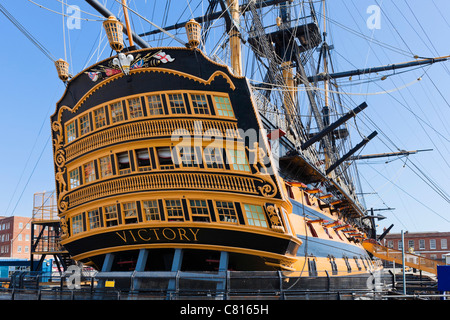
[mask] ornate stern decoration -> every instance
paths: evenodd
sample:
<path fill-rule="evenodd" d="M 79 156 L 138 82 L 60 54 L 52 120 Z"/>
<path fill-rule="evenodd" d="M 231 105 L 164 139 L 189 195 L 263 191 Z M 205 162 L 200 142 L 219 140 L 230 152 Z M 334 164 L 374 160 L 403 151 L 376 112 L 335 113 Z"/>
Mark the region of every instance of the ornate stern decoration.
<path fill-rule="evenodd" d="M 52 129 L 55 133 L 56 138 L 53 139 L 54 156 L 55 170 L 55 175 L 58 193 L 58 198 L 57 202 L 60 212 L 67 210 L 68 205 L 67 201 L 63 201 L 63 199 L 68 192 L 66 180 L 64 176 L 66 173 L 65 162 L 66 164 L 66 156 L 64 148 L 64 136 L 62 131 L 62 127 L 60 121 L 54 121 L 52 124 Z"/>
<path fill-rule="evenodd" d="M 277 193 L 278 189 L 271 176 L 268 172 L 268 170 L 265 165 L 264 160 L 267 155 L 265 150 L 259 146 L 258 142 L 254 142 L 253 149 L 249 149 L 246 145 L 246 149 L 253 154 L 253 167 L 256 171 L 257 176 L 258 176 L 257 180 L 261 181 L 264 185 L 258 187 L 258 189 L 264 197 L 273 198 Z M 262 174 L 261 170 L 264 172 Z"/>

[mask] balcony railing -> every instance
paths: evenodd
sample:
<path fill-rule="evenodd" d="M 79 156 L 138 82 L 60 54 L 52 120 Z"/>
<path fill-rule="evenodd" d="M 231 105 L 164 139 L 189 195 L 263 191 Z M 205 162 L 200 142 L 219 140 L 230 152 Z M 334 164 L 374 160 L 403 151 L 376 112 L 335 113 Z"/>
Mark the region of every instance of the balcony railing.
<path fill-rule="evenodd" d="M 110 145 L 131 140 L 158 137 L 172 136 L 173 134 L 178 135 L 178 133 L 190 135 L 200 135 L 206 132 L 212 135 L 220 135 L 226 138 L 238 138 L 237 122 L 226 121 L 215 119 L 204 119 L 200 120 L 196 118 L 166 118 L 128 123 L 99 131 L 77 140 L 71 143 L 65 148 L 66 156 L 66 161 L 69 161 L 76 157 L 96 149 Z"/>
<path fill-rule="evenodd" d="M 258 193 L 253 177 L 248 177 L 236 175 L 227 175 L 210 173 L 188 172 L 172 172 L 174 173 L 161 172 L 157 173 L 150 173 L 123 177 L 105 181 L 79 188 L 73 191 L 68 194 L 69 208 L 71 208 L 100 198 L 133 192 L 151 191 L 158 190 L 182 189 L 203 190 L 226 191 L 245 193 L 254 195 Z"/>

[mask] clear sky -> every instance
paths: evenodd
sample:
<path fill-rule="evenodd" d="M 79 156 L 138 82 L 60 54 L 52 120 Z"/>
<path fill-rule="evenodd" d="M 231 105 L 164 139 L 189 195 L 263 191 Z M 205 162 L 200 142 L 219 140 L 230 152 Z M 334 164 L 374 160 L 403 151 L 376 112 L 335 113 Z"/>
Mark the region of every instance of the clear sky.
<path fill-rule="evenodd" d="M 449 197 L 450 169 L 450 137 L 448 125 L 450 118 L 450 94 L 449 89 L 450 61 L 403 73 L 389 73 L 345 79 L 340 82 L 340 89 L 352 94 L 342 98 L 348 109 L 366 101 L 369 107 L 348 125 L 366 136 L 376 129 L 379 135 L 365 147 L 361 154 L 372 154 L 405 150 L 434 149 L 404 158 L 385 158 L 357 162 L 361 173 L 360 182 L 365 193 L 366 207 L 375 209 L 396 208 L 393 210 L 376 212 L 389 218 L 379 222 L 379 230 L 394 223 L 394 231 L 450 231 Z M 53 63 L 26 38 L 5 16 L 0 14 L 3 45 L 0 54 L 3 69 L 0 79 L 1 112 L 0 123 L 0 215 L 31 216 L 34 192 L 55 190 L 49 116 L 54 112 L 56 103 L 64 92 L 64 85 L 58 78 Z M 335 72 L 414 60 L 414 55 L 429 57 L 449 55 L 450 5 L 449 0 L 328 0 L 327 9 L 328 43 L 334 45 L 332 52 Z M 1 0 L 2 5 L 57 59 L 62 57 L 69 61 L 71 74 L 76 74 L 89 65 L 108 57 L 111 53 L 104 37 L 99 14 L 83 1 L 70 0 L 64 1 L 94 15 L 81 12 L 81 18 L 90 20 L 70 20 L 63 37 L 63 21 L 67 23 L 68 18 L 40 7 L 27 0 Z M 174 0 L 170 1 L 132 0 L 129 5 L 160 26 L 175 22 L 185 7 L 184 17 L 180 21 L 202 14 L 208 5 L 194 2 L 188 6 L 186 0 Z M 149 24 L 131 13 L 133 29 L 138 33 L 153 29 Z M 32 0 L 60 13 L 63 5 L 57 0 Z M 119 13 L 119 6 L 114 0 L 108 0 L 107 5 L 115 14 Z M 163 21 L 165 9 L 175 13 L 167 22 Z M 380 7 L 380 16 L 370 9 L 374 5 Z M 356 144 L 362 140 L 357 133 L 352 140 Z M 65 14 L 72 16 L 73 12 L 64 7 Z M 382 75 L 390 75 L 386 80 L 380 81 Z M 184 29 L 178 36 L 185 40 Z M 159 42 L 153 41 L 151 46 L 157 46 Z M 391 89 L 390 93 L 376 94 Z"/>

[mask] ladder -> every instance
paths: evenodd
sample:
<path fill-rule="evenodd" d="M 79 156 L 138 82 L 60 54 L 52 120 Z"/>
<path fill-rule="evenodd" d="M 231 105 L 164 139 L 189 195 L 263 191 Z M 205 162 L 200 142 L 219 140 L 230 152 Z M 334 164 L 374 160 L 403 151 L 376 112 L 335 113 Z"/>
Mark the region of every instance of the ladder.
<path fill-rule="evenodd" d="M 394 262 L 399 264 L 403 264 L 402 255 L 402 251 L 386 247 L 381 245 L 372 240 L 367 239 L 362 243 L 363 247 L 369 252 L 373 254 L 374 256 L 383 260 Z M 437 266 L 443 264 L 443 263 L 414 254 L 410 253 L 405 253 L 405 265 L 414 268 L 424 271 L 432 273 L 437 275 Z"/>

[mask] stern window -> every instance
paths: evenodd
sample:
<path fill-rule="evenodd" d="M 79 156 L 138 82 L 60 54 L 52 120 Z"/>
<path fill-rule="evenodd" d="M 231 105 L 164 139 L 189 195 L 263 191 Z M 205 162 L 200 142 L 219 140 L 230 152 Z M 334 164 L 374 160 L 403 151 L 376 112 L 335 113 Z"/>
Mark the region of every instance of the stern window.
<path fill-rule="evenodd" d="M 80 182 L 79 169 L 77 168 L 69 172 L 70 186 L 71 189 L 78 187 L 80 184 Z"/>
<path fill-rule="evenodd" d="M 94 161 L 91 161 L 83 166 L 84 174 L 84 182 L 86 183 L 91 182 L 96 180 L 95 168 Z"/>
<path fill-rule="evenodd" d="M 182 207 L 181 202 L 180 200 L 166 200 L 165 202 L 167 211 L 168 221 L 184 221 L 183 211 Z"/>
<path fill-rule="evenodd" d="M 192 214 L 192 219 L 193 221 L 202 222 L 208 222 L 210 221 L 209 212 L 206 200 L 190 200 L 189 202 Z"/>
<path fill-rule="evenodd" d="M 149 115 L 160 115 L 164 114 L 163 106 L 161 100 L 161 96 L 159 95 L 151 95 L 153 96 L 148 96 L 147 99 L 149 111 Z"/>
<path fill-rule="evenodd" d="M 138 171 L 150 171 L 151 169 L 150 157 L 149 154 L 148 149 L 138 149 L 140 150 L 136 150 L 136 157 L 137 161 Z"/>
<path fill-rule="evenodd" d="M 244 204 L 244 207 L 246 214 L 248 224 L 254 226 L 267 227 L 267 223 L 266 221 L 265 214 L 261 206 L 246 204 Z"/>
<path fill-rule="evenodd" d="M 181 94 L 169 94 L 168 96 L 171 110 L 172 114 L 184 114 L 186 113 L 186 109 L 184 103 L 183 95 Z"/>
<path fill-rule="evenodd" d="M 148 221 L 160 221 L 160 216 L 158 204 L 156 200 L 152 200 L 154 201 L 143 201 L 143 210 L 145 215 L 145 219 Z"/>
<path fill-rule="evenodd" d="M 76 134 L 75 123 L 74 121 L 66 125 L 67 143 L 69 143 L 76 139 Z"/>
<path fill-rule="evenodd" d="M 237 219 L 236 212 L 234 206 L 235 205 L 231 202 L 216 201 L 216 206 L 218 211 L 219 219 L 222 223 L 223 222 L 237 223 Z"/>
<path fill-rule="evenodd" d="M 74 216 L 72 219 L 72 234 L 74 235 L 83 232 L 83 219 L 82 214 L 81 214 Z"/>
<path fill-rule="evenodd" d="M 117 159 L 119 171 L 119 175 L 127 174 L 131 172 L 129 156 L 128 152 L 117 153 Z"/>
<path fill-rule="evenodd" d="M 220 97 L 216 96 L 214 97 L 219 117 L 220 116 L 234 117 L 234 115 L 229 99 L 225 97 Z"/>
<path fill-rule="evenodd" d="M 100 227 L 100 218 L 99 211 L 100 210 L 96 209 L 88 212 L 89 226 L 90 230 Z"/>
<path fill-rule="evenodd" d="M 83 115 L 85 116 L 80 117 L 80 134 L 83 135 L 84 135 L 90 132 L 91 130 L 89 115 L 90 114 Z"/>
<path fill-rule="evenodd" d="M 130 99 L 127 100 L 128 104 L 128 108 L 130 119 L 138 118 L 143 116 L 141 101 L 139 97 Z"/>
<path fill-rule="evenodd" d="M 94 116 L 95 128 L 97 129 L 102 127 L 106 125 L 106 116 L 104 108 L 103 107 L 95 110 L 94 111 Z"/>
<path fill-rule="evenodd" d="M 112 205 L 104 207 L 105 216 L 106 226 L 109 227 L 118 225 L 118 218 L 117 209 L 116 205 Z"/>
<path fill-rule="evenodd" d="M 122 102 L 119 101 L 110 105 L 112 123 L 116 123 L 124 120 Z"/>
<path fill-rule="evenodd" d="M 191 94 L 192 103 L 193 109 L 195 114 L 204 114 L 208 115 L 209 113 L 209 108 L 206 100 L 206 96 L 201 94 Z"/>
<path fill-rule="evenodd" d="M 123 215 L 125 223 L 126 224 L 130 224 L 137 223 L 138 221 L 137 216 L 136 203 L 134 202 L 130 202 L 128 203 L 123 203 Z"/>

